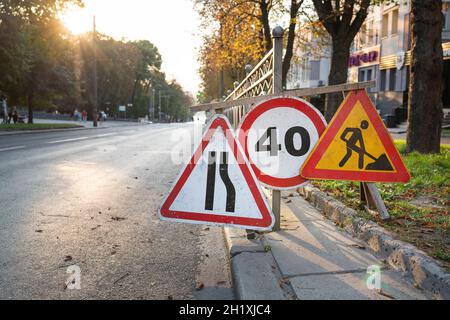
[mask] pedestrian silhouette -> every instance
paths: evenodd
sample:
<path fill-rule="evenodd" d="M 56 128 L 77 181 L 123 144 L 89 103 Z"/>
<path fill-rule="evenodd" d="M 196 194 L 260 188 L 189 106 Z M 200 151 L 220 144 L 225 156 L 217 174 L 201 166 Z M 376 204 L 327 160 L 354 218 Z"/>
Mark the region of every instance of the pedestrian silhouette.
<path fill-rule="evenodd" d="M 363 130 L 365 130 L 369 127 L 369 123 L 365 120 L 363 120 L 360 125 L 360 128 L 346 128 L 342 134 L 340 139 L 346 143 L 347 153 L 339 163 L 339 167 L 343 167 L 348 161 L 354 152 L 358 155 L 358 167 L 360 170 L 364 168 L 364 157 L 366 156 L 375 161 L 366 166 L 364 170 L 390 171 L 394 170 L 389 161 L 385 153 L 377 158 L 372 155 L 368 153 L 365 147 L 363 136 Z"/>

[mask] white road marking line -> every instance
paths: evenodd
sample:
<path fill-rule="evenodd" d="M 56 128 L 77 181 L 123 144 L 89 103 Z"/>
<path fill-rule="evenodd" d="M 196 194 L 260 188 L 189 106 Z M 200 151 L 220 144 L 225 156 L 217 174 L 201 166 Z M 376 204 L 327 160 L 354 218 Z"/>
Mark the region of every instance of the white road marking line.
<path fill-rule="evenodd" d="M 88 139 L 90 137 L 81 137 L 77 138 L 69 139 L 54 141 L 50 142 L 47 143 L 49 144 L 53 144 L 65 142 L 77 141 L 82 140 Z"/>
<path fill-rule="evenodd" d="M 116 132 L 112 132 L 114 133 L 102 134 L 97 135 L 94 137 L 105 137 L 115 135 L 118 133 Z"/>
<path fill-rule="evenodd" d="M 0 149 L 0 152 L 7 151 L 9 151 L 21 149 L 25 148 L 25 146 L 16 146 L 12 147 L 4 148 Z"/>

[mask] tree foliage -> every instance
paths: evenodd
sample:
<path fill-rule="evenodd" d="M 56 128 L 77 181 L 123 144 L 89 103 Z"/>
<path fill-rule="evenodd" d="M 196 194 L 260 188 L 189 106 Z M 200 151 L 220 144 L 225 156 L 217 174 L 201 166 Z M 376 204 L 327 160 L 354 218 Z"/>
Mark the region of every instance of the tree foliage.
<path fill-rule="evenodd" d="M 93 89 L 95 80 L 93 76 L 94 54 L 93 34 L 89 33 L 76 37 L 70 34 L 58 19 L 58 14 L 68 6 L 83 5 L 81 0 L 9 0 L 0 2 L 0 91 L 8 96 L 10 104 L 28 106 L 29 122 L 33 122 L 33 110 L 37 109 L 42 110 L 57 109 L 62 112 L 72 112 L 76 108 L 91 111 L 94 99 Z M 119 105 L 134 104 L 128 116 L 141 117 L 148 114 L 152 99 L 152 90 L 165 90 L 174 96 L 173 102 L 183 104 L 166 106 L 167 119 L 175 120 L 185 120 L 189 103 L 187 96 L 176 83 L 166 81 L 165 76 L 161 71 L 162 58 L 157 48 L 149 40 L 131 41 L 116 40 L 106 35 L 97 35 L 96 40 L 98 73 L 97 77 L 99 110 L 108 111 L 112 114 L 116 113 Z"/>
<path fill-rule="evenodd" d="M 0 2 L 1 23 L 0 28 L 0 43 L 3 48 L 0 52 L 0 61 L 2 61 L 2 71 L 0 75 L 0 84 L 2 89 L 8 93 L 12 94 L 14 100 L 19 101 L 19 98 L 26 99 L 29 111 L 29 122 L 33 123 L 33 110 L 36 101 L 42 101 L 47 97 L 63 90 L 71 91 L 73 77 L 73 69 L 71 65 L 73 58 L 70 43 L 62 40 L 67 38 L 68 34 L 57 18 L 58 11 L 70 4 L 81 4 L 79 0 L 32 0 L 28 1 L 10 0 Z"/>
<path fill-rule="evenodd" d="M 127 112 L 127 116 L 142 117 L 148 114 L 151 107 L 159 107 L 158 97 L 160 90 L 166 98 L 163 111 L 169 121 L 185 120 L 190 102 L 186 99 L 178 99 L 177 97 L 186 95 L 176 82 L 168 82 L 160 68 L 163 60 L 157 48 L 150 42 L 146 40 L 128 42 L 116 40 L 106 35 L 98 35 L 96 40 L 97 54 L 98 105 L 101 110 L 105 110 L 114 115 L 118 116 L 118 105 L 133 105 Z M 92 88 L 94 80 L 92 71 L 94 62 L 93 37 L 91 33 L 79 37 L 81 68 L 81 95 L 87 109 L 91 109 L 91 105 L 94 98 Z M 170 105 L 166 102 L 170 98 Z"/>
<path fill-rule="evenodd" d="M 296 28 L 298 24 L 298 18 L 304 0 L 292 0 L 287 2 L 280 0 L 195 0 L 196 7 L 202 20 L 203 38 L 203 45 L 200 51 L 200 61 L 201 65 L 200 72 L 203 82 L 203 91 L 202 98 L 211 100 L 219 97 L 219 74 L 223 71 L 225 88 L 233 89 L 233 82 L 242 80 L 245 76 L 245 65 L 250 64 L 255 65 L 272 47 L 272 40 L 270 20 L 271 16 L 288 18 L 286 44 L 286 49 L 283 64 L 283 79 L 285 81 L 293 55 Z"/>
<path fill-rule="evenodd" d="M 369 8 L 373 0 L 312 0 L 320 22 L 330 35 L 332 44 L 331 63 L 331 68 L 328 80 L 329 85 L 341 84 L 347 82 L 348 64 L 348 60 L 350 56 L 350 47 L 356 35 L 359 31 L 367 16 Z M 328 121 L 332 118 L 342 100 L 341 94 L 329 94 L 325 110 L 325 116 Z"/>
<path fill-rule="evenodd" d="M 203 87 L 205 95 L 210 99 L 219 97 L 219 71 L 224 72 L 225 84 L 226 88 L 232 88 L 233 83 L 244 76 L 244 69 L 246 64 L 258 61 L 264 55 L 264 40 L 261 32 L 262 28 L 260 21 L 257 17 L 258 13 L 258 7 L 253 3 L 248 1 L 216 0 L 210 0 L 204 1 L 196 0 L 196 7 L 202 19 L 202 29 L 206 31 L 203 35 L 203 43 L 200 53 L 200 72 L 203 82 Z"/>

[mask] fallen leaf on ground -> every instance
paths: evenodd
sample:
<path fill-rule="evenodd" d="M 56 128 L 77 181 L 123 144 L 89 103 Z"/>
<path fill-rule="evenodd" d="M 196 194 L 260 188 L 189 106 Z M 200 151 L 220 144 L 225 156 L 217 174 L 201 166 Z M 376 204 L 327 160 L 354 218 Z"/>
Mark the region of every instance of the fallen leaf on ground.
<path fill-rule="evenodd" d="M 379 291 L 378 289 L 378 292 L 379 294 L 389 298 L 392 299 L 396 300 L 397 299 L 393 296 L 385 292 L 380 289 Z"/>
<path fill-rule="evenodd" d="M 111 217 L 112 220 L 117 221 L 122 221 L 126 219 L 127 218 L 122 217 L 115 216 Z"/>
<path fill-rule="evenodd" d="M 350 246 L 360 249 L 364 250 L 367 248 L 365 246 L 357 244 L 353 244 Z"/>
<path fill-rule="evenodd" d="M 197 291 L 202 290 L 204 288 L 204 284 L 203 283 L 199 283 L 196 288 Z"/>

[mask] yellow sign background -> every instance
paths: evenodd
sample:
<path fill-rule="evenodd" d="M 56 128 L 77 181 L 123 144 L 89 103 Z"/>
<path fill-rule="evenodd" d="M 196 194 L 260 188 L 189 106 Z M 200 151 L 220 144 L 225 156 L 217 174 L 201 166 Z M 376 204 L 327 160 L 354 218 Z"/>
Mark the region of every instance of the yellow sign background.
<path fill-rule="evenodd" d="M 376 131 L 367 114 L 359 101 L 357 102 L 345 121 L 316 166 L 317 169 L 339 170 L 366 171 L 365 167 L 375 161 L 368 156 L 364 156 L 364 169 L 359 169 L 358 164 L 359 153 L 354 152 L 343 167 L 339 167 L 339 163 L 343 159 L 347 152 L 346 143 L 340 139 L 342 134 L 346 128 L 359 128 L 362 132 L 365 148 L 367 152 L 376 158 L 380 157 L 382 154 L 386 154 L 393 169 L 391 172 L 396 172 L 395 168 L 392 164 L 392 161 L 386 151 Z M 366 129 L 361 129 L 361 123 L 364 119 L 369 123 L 369 127 Z M 379 171 L 383 173 L 387 171 Z M 373 172 L 375 170 L 369 170 Z"/>

